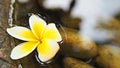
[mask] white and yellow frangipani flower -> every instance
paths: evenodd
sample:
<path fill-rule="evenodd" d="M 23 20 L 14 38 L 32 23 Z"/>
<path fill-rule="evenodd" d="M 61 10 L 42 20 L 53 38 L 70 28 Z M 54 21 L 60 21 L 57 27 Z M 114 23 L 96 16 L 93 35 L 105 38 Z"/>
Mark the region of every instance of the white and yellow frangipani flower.
<path fill-rule="evenodd" d="M 19 59 L 24 57 L 31 53 L 31 52 L 37 48 L 38 55 L 39 59 L 43 62 L 45 62 L 51 59 L 55 56 L 59 49 L 59 46 L 57 42 L 61 41 L 62 40 L 61 36 L 54 23 L 46 24 L 46 23 L 43 19 L 39 18 L 39 16 L 32 14 L 29 19 L 29 23 L 31 30 L 27 28 L 20 26 L 16 26 L 11 28 L 7 28 L 7 30 L 8 34 L 16 38 L 22 40 L 27 42 L 25 42 L 20 44 L 15 47 L 12 51 L 10 57 L 15 60 L 15 59 Z"/>

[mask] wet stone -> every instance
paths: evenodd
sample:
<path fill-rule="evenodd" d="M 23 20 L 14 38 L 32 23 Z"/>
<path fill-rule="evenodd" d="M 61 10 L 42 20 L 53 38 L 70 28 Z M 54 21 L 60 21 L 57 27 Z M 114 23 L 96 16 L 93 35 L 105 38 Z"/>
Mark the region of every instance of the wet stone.
<path fill-rule="evenodd" d="M 10 59 L 9 54 L 10 56 L 11 49 L 12 49 L 10 44 L 12 44 L 10 42 L 10 38 L 6 32 L 6 28 L 8 27 L 8 18 L 9 8 L 10 0 L 0 0 L 0 68 L 16 68 L 16 63 Z"/>
<path fill-rule="evenodd" d="M 97 54 L 97 48 L 95 43 L 91 40 L 85 37 L 82 37 L 79 33 L 78 35 L 78 31 L 74 29 L 64 27 L 65 33 L 61 33 L 63 37 L 63 41 L 64 41 L 62 46 L 61 44 L 61 48 L 63 52 L 64 54 L 65 52 L 65 55 L 69 56 L 83 59 L 87 59 L 95 57 Z"/>
<path fill-rule="evenodd" d="M 101 45 L 99 46 L 98 47 L 98 55 L 95 59 L 96 64 L 101 68 L 120 68 L 120 46 L 112 45 Z"/>
<path fill-rule="evenodd" d="M 74 59 L 76 58 L 66 57 L 63 62 L 64 62 L 64 68 L 94 68 L 94 67 L 80 60 Z"/>

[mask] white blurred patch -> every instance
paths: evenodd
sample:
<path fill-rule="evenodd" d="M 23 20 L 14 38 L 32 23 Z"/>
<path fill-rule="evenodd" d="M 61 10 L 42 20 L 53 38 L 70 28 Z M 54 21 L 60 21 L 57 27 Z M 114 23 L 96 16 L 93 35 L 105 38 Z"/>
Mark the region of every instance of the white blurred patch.
<path fill-rule="evenodd" d="M 81 30 L 81 32 L 80 33 L 85 36 L 87 36 L 94 40 L 94 41 L 98 41 L 99 42 L 108 40 L 111 36 L 107 31 L 99 30 L 95 28 L 98 23 L 98 20 L 101 18 L 106 21 L 107 20 L 111 19 L 119 10 L 120 12 L 120 0 L 76 0 L 76 2 L 75 6 L 74 6 L 72 11 L 71 14 L 73 17 L 78 17 L 82 18 L 82 22 L 83 21 L 81 25 L 80 24 Z"/>
<path fill-rule="evenodd" d="M 43 5 L 45 8 L 52 9 L 60 8 L 64 10 L 65 11 L 69 10 L 69 7 L 72 0 L 44 0 Z"/>
<path fill-rule="evenodd" d="M 28 0 L 18 0 L 18 2 L 22 3 L 26 3 L 30 1 Z"/>
<path fill-rule="evenodd" d="M 14 4 L 16 0 L 11 0 L 11 3 Z"/>

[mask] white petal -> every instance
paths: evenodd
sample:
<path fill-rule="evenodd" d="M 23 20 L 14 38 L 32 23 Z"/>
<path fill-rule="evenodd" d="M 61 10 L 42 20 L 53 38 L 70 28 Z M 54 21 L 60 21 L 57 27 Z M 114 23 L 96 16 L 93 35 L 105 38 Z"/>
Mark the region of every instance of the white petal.
<path fill-rule="evenodd" d="M 14 37 L 21 40 L 28 41 L 36 41 L 36 39 L 32 32 L 28 29 L 24 27 L 18 26 L 14 26 L 16 27 L 8 28 L 7 29 L 8 34 L 9 34 Z"/>
<path fill-rule="evenodd" d="M 29 19 L 29 24 L 32 31 L 34 35 L 38 38 L 40 38 L 44 29 L 46 26 L 46 22 L 38 16 L 33 14 L 32 15 Z"/>
<path fill-rule="evenodd" d="M 62 40 L 61 36 L 59 32 L 54 23 L 49 23 L 51 24 L 48 24 L 43 35 L 43 38 L 46 38 L 54 40 L 58 42 Z"/>
<path fill-rule="evenodd" d="M 49 39 L 45 39 L 41 41 L 43 42 L 39 45 L 38 46 L 37 48 L 38 54 L 39 59 L 43 62 L 45 62 L 51 59 L 55 56 L 59 49 L 59 46 L 56 41 L 54 41 Z"/>
<path fill-rule="evenodd" d="M 32 52 L 34 49 L 35 51 L 36 46 L 37 48 L 38 43 L 34 42 L 24 42 L 26 43 L 22 43 L 16 46 L 12 51 L 10 57 L 15 60 L 18 59 L 22 58 L 26 56 Z"/>

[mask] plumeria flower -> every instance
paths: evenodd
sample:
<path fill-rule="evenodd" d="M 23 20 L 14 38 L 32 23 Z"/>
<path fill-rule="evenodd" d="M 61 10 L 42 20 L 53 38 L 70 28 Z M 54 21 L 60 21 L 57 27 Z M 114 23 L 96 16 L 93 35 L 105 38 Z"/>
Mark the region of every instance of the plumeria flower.
<path fill-rule="evenodd" d="M 18 59 L 22 58 L 26 56 L 32 52 L 37 48 L 38 56 L 39 59 L 43 62 L 45 62 L 51 59 L 55 56 L 59 49 L 60 48 L 57 42 L 60 42 L 62 40 L 61 36 L 54 23 L 46 24 L 46 23 L 43 19 L 39 18 L 39 16 L 32 14 L 29 19 L 29 21 L 30 29 L 20 26 L 16 26 L 11 28 L 7 28 L 7 30 L 8 34 L 16 38 L 27 42 L 22 43 L 18 45 L 14 48 L 13 49 L 11 53 L 10 57 L 15 60 Z"/>

